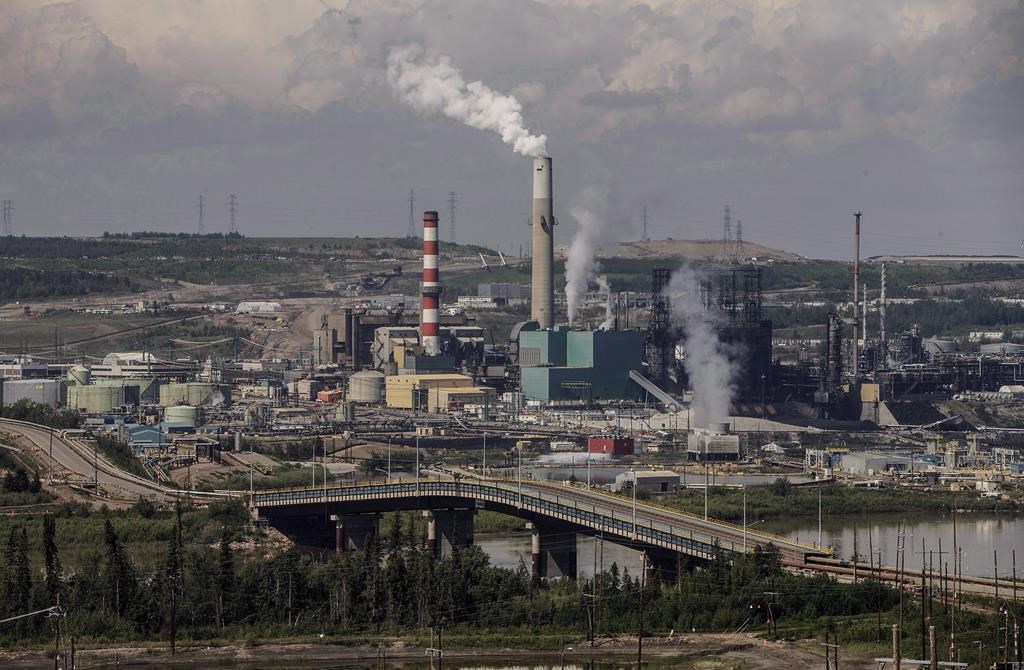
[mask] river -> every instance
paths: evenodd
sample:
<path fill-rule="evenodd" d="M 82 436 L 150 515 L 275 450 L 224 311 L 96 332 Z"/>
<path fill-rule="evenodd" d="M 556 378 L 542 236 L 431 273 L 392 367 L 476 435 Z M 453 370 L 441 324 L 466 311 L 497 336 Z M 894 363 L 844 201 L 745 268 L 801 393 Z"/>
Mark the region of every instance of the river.
<path fill-rule="evenodd" d="M 866 562 L 869 548 L 881 553 L 883 565 L 896 565 L 897 541 L 902 524 L 906 539 L 906 568 L 920 569 L 922 539 L 936 570 L 940 568 L 939 543 L 941 539 L 942 560 L 952 566 L 953 516 L 913 517 L 887 515 L 849 516 L 824 520 L 822 527 L 822 543 L 835 547 L 838 556 L 849 559 L 853 555 L 855 534 L 857 554 Z M 1024 515 L 974 513 L 956 515 L 957 542 L 961 549 L 963 575 L 990 577 L 994 575 L 993 551 L 998 552 L 999 577 L 1009 577 L 1012 569 L 1012 551 L 1020 547 L 1018 578 L 1024 577 Z M 580 576 L 593 575 L 596 557 L 599 571 L 603 565 L 606 570 L 614 563 L 636 575 L 641 565 L 641 553 L 606 540 L 603 544 L 591 537 L 580 536 L 577 545 L 577 565 Z M 531 540 L 529 532 L 478 534 L 475 541 L 490 557 L 493 565 L 514 569 L 523 561 L 528 569 L 531 564 Z M 813 516 L 769 521 L 758 524 L 756 528 L 811 544 L 817 541 L 817 521 Z"/>

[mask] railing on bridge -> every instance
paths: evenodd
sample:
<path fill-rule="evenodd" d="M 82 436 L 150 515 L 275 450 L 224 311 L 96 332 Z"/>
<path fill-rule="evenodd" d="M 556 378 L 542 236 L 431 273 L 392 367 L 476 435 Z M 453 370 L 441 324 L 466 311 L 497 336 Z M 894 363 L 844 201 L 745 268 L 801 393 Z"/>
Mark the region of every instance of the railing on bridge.
<path fill-rule="evenodd" d="M 710 519 L 661 506 L 637 502 L 637 517 L 620 508 L 632 502 L 627 498 L 582 487 L 533 482 L 521 486 L 519 482 L 508 480 L 461 480 L 439 479 L 388 483 L 356 482 L 331 485 L 324 488 L 298 487 L 260 491 L 254 494 L 250 503 L 255 507 L 274 507 L 282 505 L 324 503 L 351 500 L 384 500 L 395 497 L 408 498 L 422 495 L 464 497 L 493 502 L 544 514 L 552 518 L 573 522 L 600 532 L 614 532 L 636 542 L 645 542 L 674 550 L 706 557 L 717 551 L 727 551 L 716 546 L 716 530 L 727 530 L 737 537 L 743 533 L 752 546 L 773 543 L 783 551 L 801 554 L 829 554 L 828 550 L 801 544 L 790 539 L 768 533 L 752 531 L 741 526 Z M 620 516 L 613 507 L 605 513 L 597 509 L 602 501 L 619 506 Z M 707 541 L 697 540 L 692 526 L 697 526 L 696 535 L 707 536 Z M 555 497 L 553 501 L 542 496 L 544 492 Z M 596 496 L 597 500 L 587 500 L 585 494 Z"/>

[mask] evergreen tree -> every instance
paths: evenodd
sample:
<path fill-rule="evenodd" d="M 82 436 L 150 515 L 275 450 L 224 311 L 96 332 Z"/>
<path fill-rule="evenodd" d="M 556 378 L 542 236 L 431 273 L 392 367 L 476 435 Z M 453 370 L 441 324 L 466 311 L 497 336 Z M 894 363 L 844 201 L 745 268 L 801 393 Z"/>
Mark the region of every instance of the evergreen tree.
<path fill-rule="evenodd" d="M 46 593 L 50 604 L 56 604 L 60 597 L 62 572 L 56 541 L 56 526 L 54 517 L 50 514 L 46 514 L 43 518 L 43 533 L 42 538 L 44 566 L 44 580 Z"/>
<path fill-rule="evenodd" d="M 225 529 L 221 536 L 218 570 L 217 586 L 218 592 L 218 613 L 219 617 L 218 626 L 223 627 L 228 620 L 232 620 L 233 614 L 232 600 L 235 590 L 235 576 L 234 559 L 230 544 L 229 532 Z"/>

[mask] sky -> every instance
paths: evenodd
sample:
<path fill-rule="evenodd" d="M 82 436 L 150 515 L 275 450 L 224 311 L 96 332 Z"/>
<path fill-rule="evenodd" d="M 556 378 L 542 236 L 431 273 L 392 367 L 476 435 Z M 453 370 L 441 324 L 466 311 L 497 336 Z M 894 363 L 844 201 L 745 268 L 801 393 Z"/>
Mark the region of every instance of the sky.
<path fill-rule="evenodd" d="M 638 239 L 642 207 L 647 206 L 651 238 L 721 238 L 723 206 L 742 222 L 744 239 L 814 257 L 847 258 L 852 254 L 853 210 L 864 211 L 862 253 L 1022 254 L 1024 242 L 1024 6 L 1019 0 L 647 0 L 351 0 L 84 0 L 56 4 L 38 0 L 0 1 L 0 196 L 14 201 L 17 234 L 81 236 L 132 230 L 196 231 L 198 195 L 206 198 L 205 230 L 227 231 L 229 194 L 238 195 L 238 229 L 248 236 L 403 236 L 409 226 L 409 190 L 415 190 L 416 220 L 426 208 L 441 211 L 442 243 L 449 240 L 448 192 L 457 191 L 456 241 L 488 244 L 516 254 L 529 237 L 532 163 L 484 125 L 472 126 L 403 99 L 388 81 L 388 56 L 404 48 L 434 65 L 444 56 L 467 83 L 480 81 L 496 95 L 513 96 L 529 132 L 546 135 L 554 170 L 557 245 L 569 245 L 576 227 L 569 210 L 597 188 L 608 241 Z"/>

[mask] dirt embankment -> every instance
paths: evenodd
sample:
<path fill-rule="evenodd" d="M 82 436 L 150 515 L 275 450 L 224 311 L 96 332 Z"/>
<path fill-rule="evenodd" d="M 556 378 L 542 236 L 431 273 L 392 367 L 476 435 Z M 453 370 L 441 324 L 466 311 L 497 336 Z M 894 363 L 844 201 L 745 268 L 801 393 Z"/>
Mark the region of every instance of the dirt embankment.
<path fill-rule="evenodd" d="M 80 666 L 117 663 L 118 667 L 129 668 L 171 667 L 176 668 L 201 668 L 215 664 L 241 668 L 273 667 L 312 668 L 342 662 L 348 667 L 378 667 L 382 661 L 387 667 L 422 666 L 425 648 L 395 640 L 382 645 L 341 646 L 326 638 L 322 643 L 302 642 L 276 642 L 227 645 L 179 644 L 177 656 L 171 658 L 167 644 L 126 647 L 108 647 L 78 650 L 77 661 Z M 645 638 L 644 657 L 654 667 L 729 670 L 733 669 L 758 670 L 820 667 L 824 658 L 816 641 L 770 642 L 746 635 L 710 634 L 694 634 L 685 636 Z M 526 662 L 577 663 L 595 660 L 603 662 L 628 661 L 636 658 L 636 638 L 623 637 L 601 641 L 593 649 L 584 642 L 566 644 L 564 651 L 540 651 L 518 648 L 453 649 L 445 652 L 445 659 L 464 667 L 483 665 L 490 667 Z M 43 651 L 0 652 L 0 667 L 21 669 L 44 667 L 52 662 L 52 655 Z M 866 670 L 874 667 L 870 660 L 843 657 L 843 666 L 852 670 Z"/>

